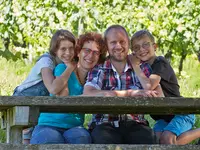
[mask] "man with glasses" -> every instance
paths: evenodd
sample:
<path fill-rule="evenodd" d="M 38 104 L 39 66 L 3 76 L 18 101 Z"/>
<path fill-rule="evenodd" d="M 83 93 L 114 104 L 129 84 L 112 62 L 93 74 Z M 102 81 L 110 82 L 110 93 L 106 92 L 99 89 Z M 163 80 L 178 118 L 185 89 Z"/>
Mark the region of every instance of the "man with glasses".
<path fill-rule="evenodd" d="M 127 57 L 129 48 L 129 38 L 127 32 L 123 26 L 117 25 L 112 25 L 105 31 L 104 36 L 108 49 L 109 55 L 107 59 L 103 64 L 96 67 L 88 74 L 88 78 L 86 83 L 84 87 L 84 94 L 88 95 L 115 96 L 139 96 L 158 97 L 157 91 L 143 90 L 139 80 L 136 76 L 130 65 L 127 61 Z M 120 115 L 108 114 L 94 114 L 90 128 L 93 128 L 91 134 L 93 143 L 98 144 L 156 144 L 157 142 L 156 138 L 154 133 L 148 125 L 148 122 L 145 120 L 143 115 L 127 114 Z"/>

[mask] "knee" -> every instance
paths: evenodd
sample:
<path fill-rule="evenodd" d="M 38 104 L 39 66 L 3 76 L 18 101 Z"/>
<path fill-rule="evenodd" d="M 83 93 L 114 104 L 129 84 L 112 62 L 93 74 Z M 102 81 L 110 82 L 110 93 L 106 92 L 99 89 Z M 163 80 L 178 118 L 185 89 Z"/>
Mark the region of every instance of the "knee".
<path fill-rule="evenodd" d="M 69 136 L 67 135 L 81 136 L 87 136 L 85 137 L 90 136 L 90 133 L 87 131 L 89 130 L 87 130 L 83 127 L 75 127 L 70 129 L 69 129 L 63 133 L 65 134 L 63 135 Z"/>
<path fill-rule="evenodd" d="M 81 127 L 74 127 L 76 128 L 72 128 L 64 132 L 64 136 L 66 141 L 66 143 L 77 144 L 87 144 L 91 143 L 91 138 L 90 134 L 85 128 Z"/>
<path fill-rule="evenodd" d="M 172 136 L 169 134 L 162 134 L 160 138 L 160 144 L 169 144 L 173 145 L 176 144 L 176 136 Z"/>
<path fill-rule="evenodd" d="M 33 132 L 30 142 L 30 144 L 58 144 L 65 143 L 64 139 L 60 133 L 61 132 L 59 132 L 56 130 L 52 129 L 49 127 L 42 127 L 36 126 L 36 127 Z"/>
<path fill-rule="evenodd" d="M 24 129 L 22 135 L 23 142 L 22 140 L 23 144 L 30 144 L 30 140 L 32 135 L 33 129 L 33 127 L 29 127 L 31 128 Z"/>

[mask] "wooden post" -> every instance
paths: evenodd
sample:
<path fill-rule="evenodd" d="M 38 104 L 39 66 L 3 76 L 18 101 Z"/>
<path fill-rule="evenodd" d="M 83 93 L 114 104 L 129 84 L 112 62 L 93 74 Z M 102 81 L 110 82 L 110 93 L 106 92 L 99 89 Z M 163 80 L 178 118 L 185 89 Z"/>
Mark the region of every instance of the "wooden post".
<path fill-rule="evenodd" d="M 1 113 L 0 111 L 1 117 L 1 129 L 6 129 L 7 115 L 6 116 L 7 112 L 8 111 L 2 111 Z"/>
<path fill-rule="evenodd" d="M 9 141 L 10 139 L 9 143 L 16 144 L 22 144 L 22 134 L 23 126 L 12 126 L 14 127 L 10 127 L 10 138 Z"/>
<path fill-rule="evenodd" d="M 7 109 L 6 118 L 6 143 L 10 143 L 10 122 L 9 119 L 10 121 L 9 114 L 9 109 Z"/>
<path fill-rule="evenodd" d="M 8 109 L 7 110 L 7 122 L 6 135 L 7 141 L 5 142 L 9 143 L 18 144 L 22 144 L 22 132 L 23 128 L 30 126 L 31 126 L 34 124 L 36 124 L 38 117 L 39 113 L 39 109 L 38 107 L 20 106 L 15 106 L 15 107 Z"/>

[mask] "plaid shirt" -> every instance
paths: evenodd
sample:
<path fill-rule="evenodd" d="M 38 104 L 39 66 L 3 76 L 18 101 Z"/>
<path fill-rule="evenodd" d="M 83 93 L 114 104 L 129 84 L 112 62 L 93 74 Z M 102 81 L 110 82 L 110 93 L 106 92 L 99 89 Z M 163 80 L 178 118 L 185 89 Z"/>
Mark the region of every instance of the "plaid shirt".
<path fill-rule="evenodd" d="M 140 83 L 138 78 L 135 74 L 131 66 L 127 63 L 121 76 L 119 75 L 114 67 L 111 63 L 109 59 L 107 59 L 104 64 L 99 65 L 94 68 L 91 72 L 89 72 L 87 81 L 85 85 L 93 86 L 97 89 L 102 90 L 124 90 L 133 89 L 137 90 L 138 89 L 142 89 L 142 85 Z M 142 123 L 147 125 L 149 123 L 144 119 L 144 115 L 140 114 L 127 114 L 122 115 L 104 114 L 93 114 L 92 122 L 90 123 L 96 123 L 96 125 L 104 123 L 109 123 L 113 124 L 116 128 L 118 125 L 118 121 L 125 120 L 133 120 L 137 122 Z M 146 64 L 143 64 L 140 66 L 146 76 L 150 76 L 151 69 L 150 65 Z"/>

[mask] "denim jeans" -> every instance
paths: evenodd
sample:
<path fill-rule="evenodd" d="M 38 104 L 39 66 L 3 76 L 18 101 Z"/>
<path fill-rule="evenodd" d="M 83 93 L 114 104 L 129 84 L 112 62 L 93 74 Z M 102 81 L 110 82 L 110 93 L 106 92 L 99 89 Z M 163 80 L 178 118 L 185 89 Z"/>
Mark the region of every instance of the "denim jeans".
<path fill-rule="evenodd" d="M 87 144 L 91 143 L 91 138 L 89 133 L 85 128 L 78 126 L 80 127 L 69 128 L 71 129 L 66 129 L 54 127 L 43 125 L 37 125 L 34 130 L 32 134 L 32 138 L 31 139 L 30 144 L 62 144 L 66 143 L 75 144 Z"/>
<path fill-rule="evenodd" d="M 30 87 L 21 91 L 18 90 L 18 87 L 16 87 L 14 91 L 13 96 L 49 96 L 49 93 L 42 80 L 41 82 L 37 83 L 37 84 Z"/>

